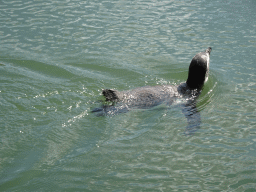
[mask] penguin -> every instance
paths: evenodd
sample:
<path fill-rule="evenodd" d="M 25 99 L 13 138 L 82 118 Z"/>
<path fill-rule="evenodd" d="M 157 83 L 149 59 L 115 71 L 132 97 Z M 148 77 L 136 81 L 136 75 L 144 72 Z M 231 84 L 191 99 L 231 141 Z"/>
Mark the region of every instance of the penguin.
<path fill-rule="evenodd" d="M 184 98 L 188 101 L 183 106 L 183 112 L 187 118 L 190 125 L 192 121 L 199 123 L 200 119 L 200 113 L 196 120 L 191 117 L 198 116 L 196 106 L 196 99 L 200 94 L 205 82 L 208 80 L 209 69 L 210 59 L 210 54 L 213 48 L 209 47 L 204 51 L 196 54 L 192 59 L 189 66 L 188 72 L 188 76 L 187 81 L 178 85 L 164 85 L 148 86 L 140 87 L 130 90 L 120 91 L 112 89 L 103 89 L 102 94 L 105 98 L 106 101 L 112 102 L 112 105 L 104 105 L 100 108 L 96 108 L 91 111 L 102 115 L 113 114 L 127 112 L 134 108 L 139 108 L 141 109 L 150 108 L 164 103 L 169 106 L 176 100 L 179 98 Z"/>

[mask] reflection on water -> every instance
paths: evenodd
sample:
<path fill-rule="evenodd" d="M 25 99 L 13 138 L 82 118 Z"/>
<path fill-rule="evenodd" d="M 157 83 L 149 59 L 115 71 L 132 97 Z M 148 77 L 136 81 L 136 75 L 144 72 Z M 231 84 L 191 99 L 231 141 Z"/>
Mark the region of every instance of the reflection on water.
<path fill-rule="evenodd" d="M 252 191 L 256 188 L 255 181 L 256 122 L 255 105 L 256 84 L 254 60 L 256 51 L 255 36 L 255 2 L 251 0 L 232 1 L 148 1 L 142 0 L 134 2 L 112 1 L 47 1 L 35 0 L 23 1 L 11 0 L 0 2 L 0 104 L 1 108 L 0 117 L 0 185 L 1 191 L 64 191 L 78 190 L 105 191 L 121 190 L 128 191 L 202 191 Z M 90 113 L 90 109 L 97 106 L 103 88 L 126 90 L 148 85 L 180 84 L 186 80 L 188 65 L 195 54 L 209 46 L 213 47 L 214 51 L 211 56 L 210 76 L 196 104 L 201 120 L 200 129 L 192 135 L 185 136 L 187 121 L 178 104 L 169 108 L 161 106 L 147 110 L 137 110 L 116 116 L 96 117 Z"/>

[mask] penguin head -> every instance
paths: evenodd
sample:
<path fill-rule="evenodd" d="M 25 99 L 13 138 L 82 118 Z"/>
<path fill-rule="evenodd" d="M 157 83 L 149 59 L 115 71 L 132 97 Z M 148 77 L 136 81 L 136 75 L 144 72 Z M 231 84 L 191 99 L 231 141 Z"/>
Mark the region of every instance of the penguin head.
<path fill-rule="evenodd" d="M 189 68 L 187 83 L 187 86 L 191 89 L 202 89 L 203 86 L 206 81 L 207 81 L 208 77 L 209 68 L 210 58 L 210 54 L 212 49 L 213 48 L 209 47 L 203 52 L 201 52 L 197 54 L 192 58 Z"/>

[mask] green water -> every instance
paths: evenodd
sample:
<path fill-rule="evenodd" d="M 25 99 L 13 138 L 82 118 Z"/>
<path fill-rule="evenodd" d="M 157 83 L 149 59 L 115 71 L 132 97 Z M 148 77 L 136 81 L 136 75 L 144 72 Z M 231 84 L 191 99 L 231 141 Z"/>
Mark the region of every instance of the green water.
<path fill-rule="evenodd" d="M 94 1 L 68 0 L 64 1 L 32 0 L 6 0 L 0 2 L 0 163 L 0 191 L 248 191 L 256 191 L 256 64 L 256 2 L 252 0 L 230 1 L 157 1 L 153 0 L 125 1 Z M 136 110 L 113 116 L 97 117 L 89 111 L 95 107 L 100 106 L 102 88 L 110 88 L 125 90 L 147 85 L 178 84 L 186 80 L 188 67 L 193 56 L 211 46 L 212 48 L 209 79 L 198 101 L 197 107 L 201 114 L 201 129 L 189 136 L 185 135 L 187 121 L 182 112 L 179 103 L 169 108 L 161 106 L 146 110 Z"/>

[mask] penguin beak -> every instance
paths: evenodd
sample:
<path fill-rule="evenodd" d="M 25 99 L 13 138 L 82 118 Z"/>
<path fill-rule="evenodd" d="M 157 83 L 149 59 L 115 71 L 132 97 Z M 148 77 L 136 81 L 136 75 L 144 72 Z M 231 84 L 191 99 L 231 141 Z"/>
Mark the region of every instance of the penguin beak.
<path fill-rule="evenodd" d="M 209 46 L 206 50 L 206 52 L 210 53 L 208 54 L 210 55 L 212 48 L 210 47 Z"/>

